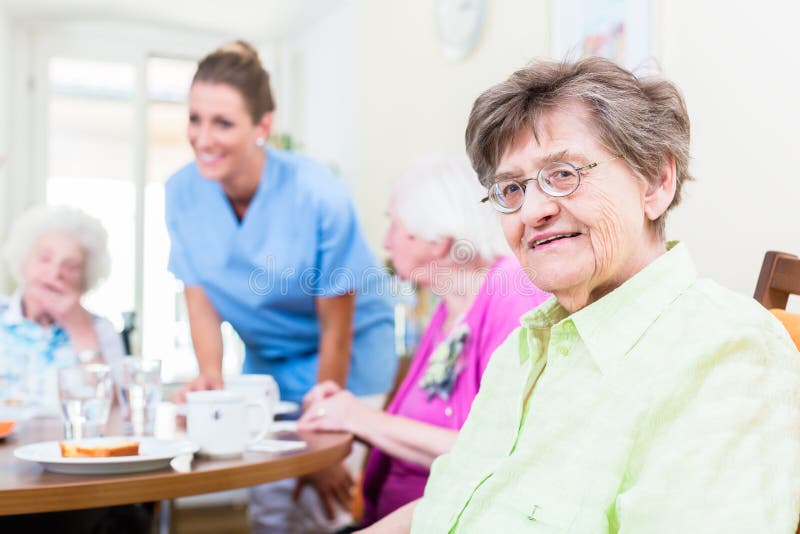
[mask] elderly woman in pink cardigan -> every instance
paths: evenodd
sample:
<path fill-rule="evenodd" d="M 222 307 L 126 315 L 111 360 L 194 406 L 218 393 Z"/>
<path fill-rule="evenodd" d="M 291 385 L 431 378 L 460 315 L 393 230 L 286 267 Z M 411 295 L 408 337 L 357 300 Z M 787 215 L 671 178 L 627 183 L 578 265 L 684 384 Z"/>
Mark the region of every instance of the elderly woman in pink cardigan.
<path fill-rule="evenodd" d="M 483 372 L 493 351 L 519 323 L 519 316 L 550 296 L 532 285 L 515 258 L 506 256 L 508 251 L 491 209 L 478 201 L 485 194 L 466 163 L 442 157 L 432 157 L 413 165 L 397 183 L 391 196 L 388 213 L 391 223 L 385 242 L 398 276 L 429 289 L 441 299 L 423 336 L 405 378 L 385 412 L 372 408 L 347 391 L 330 382 L 318 385 L 305 398 L 306 411 L 298 423 L 301 429 L 319 431 L 346 431 L 372 446 L 363 479 L 365 514 L 361 527 L 371 524 L 401 506 L 422 496 L 430 466 L 434 459 L 451 448 L 479 389 Z"/>

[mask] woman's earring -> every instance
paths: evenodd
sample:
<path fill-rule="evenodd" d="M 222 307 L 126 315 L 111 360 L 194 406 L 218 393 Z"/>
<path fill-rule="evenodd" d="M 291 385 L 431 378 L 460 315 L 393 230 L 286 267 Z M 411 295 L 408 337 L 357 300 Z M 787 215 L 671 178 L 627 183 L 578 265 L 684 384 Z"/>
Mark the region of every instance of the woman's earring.
<path fill-rule="evenodd" d="M 260 147 L 263 147 L 265 143 L 265 142 L 264 138 L 260 137 L 259 136 L 256 140 L 256 145 Z"/>

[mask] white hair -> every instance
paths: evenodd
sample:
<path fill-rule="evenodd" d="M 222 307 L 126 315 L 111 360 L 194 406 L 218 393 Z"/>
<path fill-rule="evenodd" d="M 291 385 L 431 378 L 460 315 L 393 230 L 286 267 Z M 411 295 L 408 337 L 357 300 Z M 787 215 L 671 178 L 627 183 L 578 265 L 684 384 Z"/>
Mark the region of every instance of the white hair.
<path fill-rule="evenodd" d="M 110 273 L 110 258 L 107 245 L 108 238 L 107 233 L 100 221 L 75 208 L 63 206 L 34 206 L 21 215 L 12 225 L 9 236 L 4 248 L 4 252 L 9 270 L 19 284 L 23 283 L 22 275 L 23 267 L 28 260 L 37 241 L 43 236 L 53 234 L 65 234 L 76 238 L 84 249 L 85 257 L 83 276 L 83 292 L 87 291 L 95 287 L 97 283 Z"/>
<path fill-rule="evenodd" d="M 480 185 L 476 174 L 465 160 L 439 154 L 434 154 L 416 161 L 395 182 L 390 199 L 396 214 L 403 222 L 411 234 L 429 240 L 452 238 L 454 243 L 451 255 L 457 255 L 463 260 L 468 260 L 470 251 L 487 261 L 491 261 L 510 252 L 500 226 L 498 213 L 487 203 L 481 203 L 480 199 L 486 196 L 486 189 Z"/>

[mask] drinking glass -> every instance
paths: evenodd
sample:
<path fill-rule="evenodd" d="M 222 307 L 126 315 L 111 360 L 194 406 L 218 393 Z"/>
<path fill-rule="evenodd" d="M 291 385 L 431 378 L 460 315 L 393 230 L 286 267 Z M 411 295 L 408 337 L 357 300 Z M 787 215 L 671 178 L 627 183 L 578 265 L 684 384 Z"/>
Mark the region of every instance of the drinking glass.
<path fill-rule="evenodd" d="M 66 439 L 82 439 L 88 437 L 96 437 L 102 435 L 109 416 L 113 393 L 113 384 L 110 367 L 104 364 L 88 364 L 71 367 L 58 368 L 58 388 Z"/>
<path fill-rule="evenodd" d="M 132 356 L 123 358 L 118 369 L 117 381 L 123 424 L 124 435 L 141 436 L 153 436 L 157 409 L 161 399 L 161 369 L 160 360 Z"/>

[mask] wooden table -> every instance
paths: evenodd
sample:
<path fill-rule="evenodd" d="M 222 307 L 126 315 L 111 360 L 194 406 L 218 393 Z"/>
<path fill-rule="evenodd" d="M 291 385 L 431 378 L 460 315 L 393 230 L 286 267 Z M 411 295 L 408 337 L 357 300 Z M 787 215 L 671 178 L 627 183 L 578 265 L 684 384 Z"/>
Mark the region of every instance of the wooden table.
<path fill-rule="evenodd" d="M 116 475 L 69 475 L 46 472 L 39 464 L 16 459 L 12 454 L 15 449 L 23 444 L 59 439 L 62 431 L 61 421 L 56 418 L 39 418 L 20 423 L 11 436 L 0 442 L 0 515 L 56 511 L 155 501 L 256 485 L 262 483 L 306 474 L 332 465 L 344 459 L 350 451 L 352 435 L 340 433 L 320 434 L 283 432 L 269 436 L 273 438 L 298 439 L 305 440 L 309 446 L 303 450 L 280 453 L 246 452 L 241 458 L 229 460 L 213 460 L 195 457 L 190 472 L 180 473 L 168 468 L 150 472 Z M 115 422 L 110 420 L 109 425 L 115 427 Z"/>

